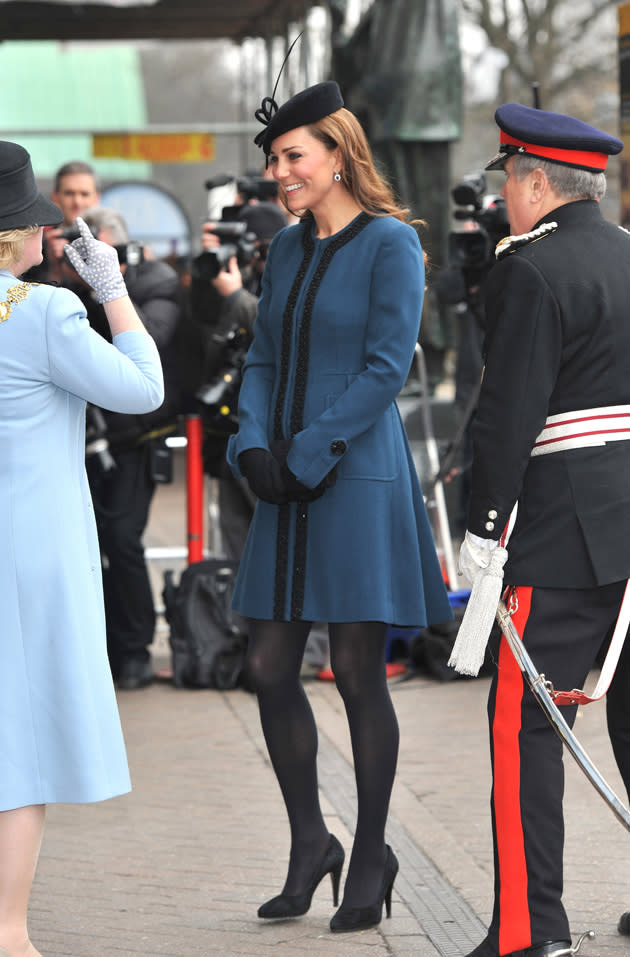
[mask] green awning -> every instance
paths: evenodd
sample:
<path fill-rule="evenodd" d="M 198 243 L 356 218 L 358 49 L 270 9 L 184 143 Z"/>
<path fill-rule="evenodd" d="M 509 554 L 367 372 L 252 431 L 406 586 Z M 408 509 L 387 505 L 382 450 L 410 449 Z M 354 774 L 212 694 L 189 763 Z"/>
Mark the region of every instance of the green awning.
<path fill-rule="evenodd" d="M 81 129 L 114 130 L 137 129 L 146 123 L 146 108 L 139 53 L 131 44 L 102 43 L 66 44 L 48 41 L 0 42 L 0 65 L 5 81 L 5 95 L 0 103 L 0 138 L 17 141 L 31 153 L 36 178 L 52 177 L 61 165 L 72 160 L 83 160 L 93 165 L 102 180 L 125 179 L 148 179 L 151 174 L 151 163 L 111 159 L 93 160 L 90 134 L 66 134 L 64 130 Z M 48 131 L 37 136 L 35 130 Z"/>

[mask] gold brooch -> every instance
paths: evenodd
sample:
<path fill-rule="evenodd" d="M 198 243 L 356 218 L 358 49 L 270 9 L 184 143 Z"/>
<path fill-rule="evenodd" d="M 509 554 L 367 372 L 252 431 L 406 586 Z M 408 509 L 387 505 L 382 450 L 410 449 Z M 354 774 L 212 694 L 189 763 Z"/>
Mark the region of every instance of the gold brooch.
<path fill-rule="evenodd" d="M 31 287 L 37 284 L 31 283 L 22 283 L 11 287 L 7 290 L 6 299 L 0 302 L 0 322 L 4 322 L 10 317 L 13 305 L 18 303 L 26 298 Z"/>

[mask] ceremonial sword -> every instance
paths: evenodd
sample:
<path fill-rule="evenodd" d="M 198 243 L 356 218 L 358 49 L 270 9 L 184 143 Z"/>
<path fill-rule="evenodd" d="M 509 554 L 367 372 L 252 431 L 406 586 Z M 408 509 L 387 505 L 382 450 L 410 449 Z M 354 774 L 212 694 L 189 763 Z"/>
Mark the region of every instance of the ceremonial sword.
<path fill-rule="evenodd" d="M 574 734 L 552 698 L 553 686 L 536 668 L 523 643 L 504 602 L 500 600 L 496 614 L 496 619 L 521 671 L 538 702 L 553 727 L 582 771 L 622 824 L 630 831 L 630 813 L 598 770 Z"/>

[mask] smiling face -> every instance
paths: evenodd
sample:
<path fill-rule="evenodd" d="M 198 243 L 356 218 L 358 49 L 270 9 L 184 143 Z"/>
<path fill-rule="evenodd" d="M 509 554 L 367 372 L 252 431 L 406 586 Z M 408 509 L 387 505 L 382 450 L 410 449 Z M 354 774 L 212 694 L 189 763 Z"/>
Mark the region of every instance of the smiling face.
<path fill-rule="evenodd" d="M 295 213 L 308 209 L 316 216 L 318 210 L 324 208 L 334 195 L 334 190 L 338 185 L 333 178 L 335 173 L 342 168 L 338 150 L 330 150 L 318 139 L 313 136 L 307 127 L 298 127 L 276 138 L 273 142 L 269 157 L 269 163 L 273 176 L 285 191 L 287 207 Z"/>

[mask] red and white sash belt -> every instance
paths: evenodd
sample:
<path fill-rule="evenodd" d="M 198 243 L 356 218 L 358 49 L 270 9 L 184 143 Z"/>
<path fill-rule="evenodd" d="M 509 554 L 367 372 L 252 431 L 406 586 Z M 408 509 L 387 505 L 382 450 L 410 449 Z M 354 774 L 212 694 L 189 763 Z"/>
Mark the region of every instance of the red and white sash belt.
<path fill-rule="evenodd" d="M 546 420 L 544 428 L 539 435 L 531 452 L 531 457 L 569 449 L 602 446 L 609 442 L 630 440 L 630 405 L 622 405 L 567 412 L 549 416 Z"/>

